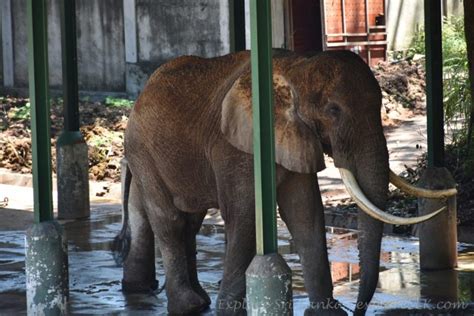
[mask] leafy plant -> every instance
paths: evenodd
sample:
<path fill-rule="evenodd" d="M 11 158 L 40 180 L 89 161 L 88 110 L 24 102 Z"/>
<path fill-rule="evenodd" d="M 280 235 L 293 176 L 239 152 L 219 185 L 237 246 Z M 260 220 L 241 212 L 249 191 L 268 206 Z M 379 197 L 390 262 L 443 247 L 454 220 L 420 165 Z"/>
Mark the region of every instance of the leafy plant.
<path fill-rule="evenodd" d="M 444 18 L 443 25 L 442 41 L 443 43 L 443 85 L 445 122 L 450 135 L 452 136 L 450 150 L 457 149 L 459 159 L 465 161 L 466 165 L 474 160 L 474 151 L 467 148 L 467 140 L 469 129 L 469 124 L 473 106 L 470 91 L 470 84 L 468 72 L 468 63 L 464 27 L 464 21 L 463 17 L 454 17 Z M 425 36 L 424 29 L 420 28 L 413 38 L 411 46 L 407 53 L 407 58 L 413 58 L 415 54 L 425 54 Z"/>
<path fill-rule="evenodd" d="M 30 113 L 31 107 L 30 102 L 28 102 L 24 104 L 24 105 L 11 108 L 8 114 L 9 119 L 20 120 L 29 120 L 30 118 Z"/>
<path fill-rule="evenodd" d="M 464 28 L 464 22 L 462 18 L 456 18 L 452 17 L 443 24 L 443 67 L 444 79 L 443 83 L 444 87 L 444 106 L 445 118 L 447 126 L 451 131 L 453 138 L 452 140 L 454 144 L 461 144 L 465 142 L 467 137 L 469 120 L 472 106 L 470 90 L 470 83 L 468 73 L 468 64 Z"/>
<path fill-rule="evenodd" d="M 106 106 L 117 107 L 133 108 L 134 101 L 128 99 L 109 97 L 111 96 L 107 97 L 106 96 L 105 102 Z"/>

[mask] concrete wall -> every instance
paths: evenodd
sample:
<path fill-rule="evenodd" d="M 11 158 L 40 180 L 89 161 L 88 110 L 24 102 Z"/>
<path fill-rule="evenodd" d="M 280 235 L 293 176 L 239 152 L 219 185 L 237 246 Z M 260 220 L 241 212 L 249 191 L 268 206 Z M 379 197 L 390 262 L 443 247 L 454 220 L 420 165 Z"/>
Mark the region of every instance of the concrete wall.
<path fill-rule="evenodd" d="M 386 0 L 387 25 L 388 43 L 389 41 L 388 50 L 395 51 L 405 50 L 408 49 L 415 33 L 424 23 L 424 0 Z M 463 15 L 463 0 L 443 0 L 444 15 Z M 473 0 L 465 0 L 469 2 Z"/>
<path fill-rule="evenodd" d="M 123 91 L 125 87 L 124 70 L 125 72 L 123 26 L 123 13 L 122 6 L 116 6 L 117 0 L 79 0 L 76 2 L 77 8 L 77 34 L 79 79 L 80 89 L 87 90 Z M 12 5 L 12 11 L 14 62 L 14 88 L 26 88 L 28 84 L 28 60 L 26 16 L 26 0 L 13 0 Z M 62 73 L 60 15 L 60 0 L 49 0 L 48 5 L 48 27 L 49 69 L 50 87 L 59 88 L 62 83 Z"/>
<path fill-rule="evenodd" d="M 148 77 L 160 64 L 174 57 L 185 54 L 209 57 L 221 55 L 230 51 L 229 27 L 229 1 L 217 0 L 204 0 L 200 1 L 178 0 L 76 0 L 79 83 L 81 90 L 107 92 L 129 92 L 134 95 L 140 91 Z M 8 14 L 12 19 L 13 65 L 14 88 L 20 91 L 28 87 L 28 60 L 26 20 L 26 0 L 1 0 L 2 4 L 2 21 Z M 61 60 L 60 0 L 48 0 L 48 31 L 50 87 L 59 89 L 62 83 Z M 126 57 L 126 49 L 136 48 L 136 60 L 130 62 Z M 135 8 L 135 12 L 124 11 L 124 2 Z M 129 23 L 125 25 L 125 18 L 135 23 L 132 30 Z M 135 36 L 126 40 L 125 35 L 127 31 Z M 11 6 L 10 13 L 4 10 L 7 2 Z M 2 66 L 9 61 L 2 59 Z M 3 39 L 1 45 L 6 46 Z"/>
<path fill-rule="evenodd" d="M 276 48 L 287 48 L 286 45 L 285 35 L 286 31 L 285 26 L 285 3 L 291 0 L 271 0 L 272 16 L 272 46 Z M 250 0 L 245 0 L 245 11 L 246 33 L 246 45 L 247 49 L 250 49 Z"/>
<path fill-rule="evenodd" d="M 229 4 L 231 0 L 203 0 L 199 1 L 183 0 L 77 0 L 77 31 L 79 80 L 80 90 L 108 92 L 126 92 L 134 96 L 139 93 L 149 76 L 160 64 L 174 57 L 185 54 L 209 57 L 226 54 L 230 51 Z M 0 78 L 3 87 L 3 78 L 10 68 L 13 79 L 13 88 L 27 88 L 28 84 L 27 66 L 28 61 L 26 25 L 26 0 L 0 0 L 2 23 L 11 17 L 11 31 L 1 29 L 3 50 L 0 50 L 0 57 L 3 62 L 0 66 Z M 423 23 L 423 0 L 386 0 L 389 50 L 402 50 L 408 48 L 416 28 Z M 60 88 L 62 82 L 59 7 L 60 0 L 48 0 L 49 59 L 50 79 L 51 88 Z M 286 47 L 285 37 L 286 30 L 285 9 L 289 0 L 272 0 L 272 9 L 273 47 Z M 462 0 L 443 0 L 446 14 L 462 14 Z M 249 0 L 245 0 L 246 14 L 246 36 L 247 48 L 250 48 L 250 33 Z M 5 54 L 8 50 L 8 32 L 11 32 L 13 52 L 9 60 Z"/>
<path fill-rule="evenodd" d="M 178 0 L 171 1 L 167 0 L 137 0 L 138 43 L 139 61 L 161 62 L 180 55 L 196 55 L 208 57 L 215 56 L 229 50 L 229 43 L 228 36 L 221 38 L 221 33 L 229 30 L 221 30 L 219 15 L 221 1 L 217 0 L 200 1 Z M 222 42 L 223 38 L 227 41 Z"/>
<path fill-rule="evenodd" d="M 125 58 L 123 20 L 123 8 L 120 1 L 114 0 L 77 0 L 77 30 L 78 64 L 79 84 L 82 90 L 86 90 L 125 91 Z"/>

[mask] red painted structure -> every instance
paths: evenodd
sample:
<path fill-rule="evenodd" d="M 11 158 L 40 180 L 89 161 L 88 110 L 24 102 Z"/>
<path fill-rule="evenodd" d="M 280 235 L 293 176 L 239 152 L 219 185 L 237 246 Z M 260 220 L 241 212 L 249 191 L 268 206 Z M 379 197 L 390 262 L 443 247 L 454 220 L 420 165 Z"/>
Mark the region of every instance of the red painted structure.
<path fill-rule="evenodd" d="M 290 37 L 292 41 L 289 46 L 294 50 L 299 52 L 324 49 L 329 50 L 343 49 L 355 51 L 367 62 L 372 66 L 376 65 L 379 61 L 386 59 L 387 41 L 385 14 L 385 0 L 323 0 L 319 1 L 297 0 L 289 0 L 291 13 Z"/>

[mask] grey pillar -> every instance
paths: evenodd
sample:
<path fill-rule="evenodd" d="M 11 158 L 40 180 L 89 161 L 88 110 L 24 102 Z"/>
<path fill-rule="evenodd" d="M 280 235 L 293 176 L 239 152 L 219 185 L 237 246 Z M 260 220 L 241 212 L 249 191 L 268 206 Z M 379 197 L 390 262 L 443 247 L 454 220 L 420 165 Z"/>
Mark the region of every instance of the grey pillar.
<path fill-rule="evenodd" d="M 418 199 L 418 205 L 419 215 L 424 215 L 432 212 L 446 205 L 448 209 L 430 220 L 423 223 L 419 224 L 420 254 L 420 267 L 424 270 L 431 270 L 452 269 L 457 266 L 457 215 L 456 196 L 444 200 L 424 199 Z M 419 186 L 428 189 L 443 189 L 454 188 L 456 184 L 450 172 L 445 168 L 428 168 L 424 173 L 420 179 Z"/>
<path fill-rule="evenodd" d="M 247 314 L 251 316 L 270 315 L 279 315 L 284 316 L 293 314 L 292 285 L 291 279 L 292 274 L 290 269 L 282 257 L 276 253 L 271 254 L 255 256 L 246 272 L 246 304 Z"/>
<path fill-rule="evenodd" d="M 77 132 L 63 132 L 57 143 L 57 151 L 56 155 L 57 161 L 58 206 L 58 219 L 75 219 L 84 218 L 90 216 L 89 186 L 88 171 L 88 147 L 79 131 Z"/>
<path fill-rule="evenodd" d="M 67 245 L 66 239 L 64 236 L 62 227 L 56 221 L 47 221 L 35 224 L 27 231 L 26 238 L 26 255 L 25 259 L 26 275 L 27 301 L 27 309 L 28 315 L 67 315 L 67 302 L 69 294 L 68 287 L 68 268 Z"/>

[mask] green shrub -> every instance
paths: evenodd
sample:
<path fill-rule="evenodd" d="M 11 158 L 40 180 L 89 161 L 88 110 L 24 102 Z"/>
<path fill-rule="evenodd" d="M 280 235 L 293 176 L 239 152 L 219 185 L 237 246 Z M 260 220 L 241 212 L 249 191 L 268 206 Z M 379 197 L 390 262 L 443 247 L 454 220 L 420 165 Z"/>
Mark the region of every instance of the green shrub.
<path fill-rule="evenodd" d="M 134 104 L 134 101 L 127 99 L 119 98 L 115 98 L 108 96 L 105 100 L 105 105 L 108 106 L 115 107 L 119 107 L 132 108 Z"/>
<path fill-rule="evenodd" d="M 452 137 L 451 142 L 455 145 L 461 146 L 466 143 L 467 138 L 472 104 L 470 91 L 468 71 L 468 64 L 464 28 L 464 21 L 463 17 L 450 17 L 444 19 L 442 36 L 443 44 L 443 77 L 444 108 L 445 120 L 449 133 Z M 425 54 L 425 38 L 424 29 L 421 27 L 414 37 L 411 45 L 407 53 L 407 58 L 412 58 L 416 54 Z"/>

